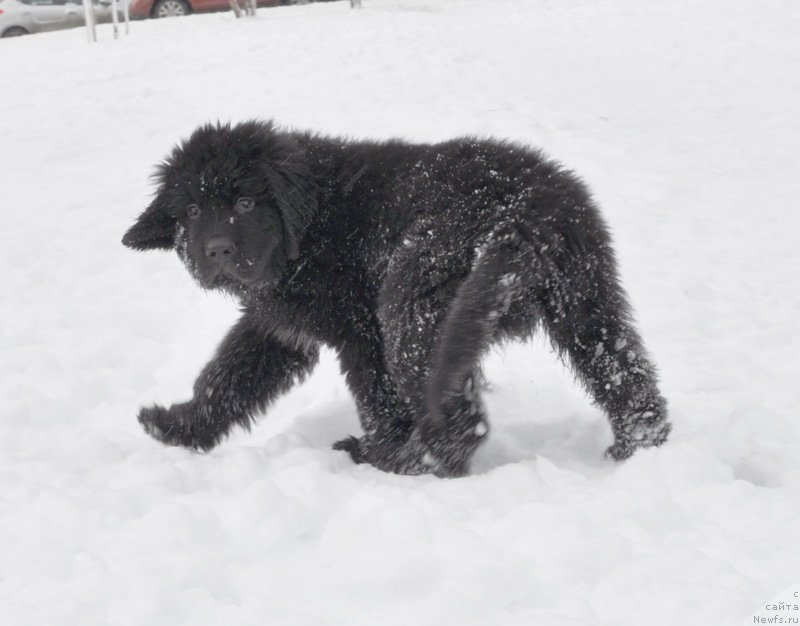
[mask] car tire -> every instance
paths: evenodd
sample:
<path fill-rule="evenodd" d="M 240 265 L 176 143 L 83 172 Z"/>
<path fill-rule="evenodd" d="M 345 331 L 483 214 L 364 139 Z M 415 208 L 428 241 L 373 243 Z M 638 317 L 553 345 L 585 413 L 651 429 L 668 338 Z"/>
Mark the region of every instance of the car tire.
<path fill-rule="evenodd" d="M 20 36 L 29 34 L 29 31 L 22 27 L 15 26 L 9 28 L 2 33 L 1 37 L 6 38 L 4 37 L 9 37 Z"/>
<path fill-rule="evenodd" d="M 188 3 L 184 0 L 158 0 L 155 4 L 152 10 L 152 16 L 156 18 L 179 16 L 183 16 L 188 15 L 191 11 Z"/>

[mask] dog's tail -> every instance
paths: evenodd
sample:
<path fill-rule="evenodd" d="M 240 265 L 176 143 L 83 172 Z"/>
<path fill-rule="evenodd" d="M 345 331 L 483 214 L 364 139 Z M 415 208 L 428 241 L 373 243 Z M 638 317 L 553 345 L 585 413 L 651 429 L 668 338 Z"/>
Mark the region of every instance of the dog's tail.
<path fill-rule="evenodd" d="M 469 385 L 473 384 L 472 375 L 479 363 L 480 357 L 491 344 L 497 333 L 502 319 L 518 294 L 521 281 L 520 252 L 515 245 L 502 245 L 487 249 L 479 254 L 469 275 L 459 287 L 442 324 L 432 356 L 432 367 L 427 386 L 425 398 L 428 426 L 436 429 L 442 426 L 450 402 L 462 396 Z"/>

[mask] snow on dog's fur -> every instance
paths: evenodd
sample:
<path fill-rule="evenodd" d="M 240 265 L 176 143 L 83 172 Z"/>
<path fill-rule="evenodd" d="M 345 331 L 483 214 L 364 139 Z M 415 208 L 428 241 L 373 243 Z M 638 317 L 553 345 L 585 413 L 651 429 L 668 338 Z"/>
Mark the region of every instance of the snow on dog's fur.
<path fill-rule="evenodd" d="M 355 397 L 364 434 L 335 444 L 355 459 L 395 473 L 465 475 L 472 453 L 489 432 L 481 397 L 480 357 L 494 341 L 527 337 L 541 324 L 598 405 L 607 412 L 616 440 L 607 452 L 615 459 L 627 458 L 636 448 L 662 444 L 669 432 L 665 402 L 658 390 L 655 371 L 634 328 L 604 223 L 581 181 L 536 151 L 506 142 L 463 138 L 433 145 L 386 142 L 357 142 L 277 129 L 272 123 L 252 122 L 236 125 L 205 125 L 174 149 L 157 171 L 157 196 L 122 241 L 134 249 L 175 249 L 201 287 L 225 290 L 239 299 L 244 312 L 195 382 L 193 399 L 170 407 L 143 407 L 138 418 L 148 433 L 166 444 L 211 449 L 237 424 L 248 427 L 255 415 L 314 368 L 321 343 L 336 348 L 348 386 Z"/>

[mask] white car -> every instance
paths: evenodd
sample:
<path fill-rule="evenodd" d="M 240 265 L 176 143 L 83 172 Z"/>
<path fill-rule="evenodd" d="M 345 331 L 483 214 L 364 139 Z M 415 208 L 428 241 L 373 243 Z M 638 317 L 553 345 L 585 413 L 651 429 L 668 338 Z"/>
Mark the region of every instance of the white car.
<path fill-rule="evenodd" d="M 68 28 L 84 25 L 85 21 L 83 4 L 82 0 L 0 0 L 0 37 L 8 37 Z M 92 0 L 95 18 L 97 22 L 106 22 L 111 21 L 112 13 L 110 0 Z M 118 2 L 121 11 L 122 3 Z"/>

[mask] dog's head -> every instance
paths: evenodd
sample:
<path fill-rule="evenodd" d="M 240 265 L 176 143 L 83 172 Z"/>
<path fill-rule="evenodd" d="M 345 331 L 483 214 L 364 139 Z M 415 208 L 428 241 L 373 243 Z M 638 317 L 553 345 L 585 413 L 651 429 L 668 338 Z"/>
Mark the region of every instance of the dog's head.
<path fill-rule="evenodd" d="M 289 135 L 276 131 L 272 123 L 248 122 L 236 125 L 205 125 L 176 147 L 158 169 L 155 176 L 158 187 L 154 200 L 123 237 L 122 244 L 135 249 L 175 249 L 194 278 L 204 287 L 237 289 L 271 284 L 280 279 L 288 263 L 299 256 L 301 239 L 316 210 L 316 191 L 303 150 Z"/>

